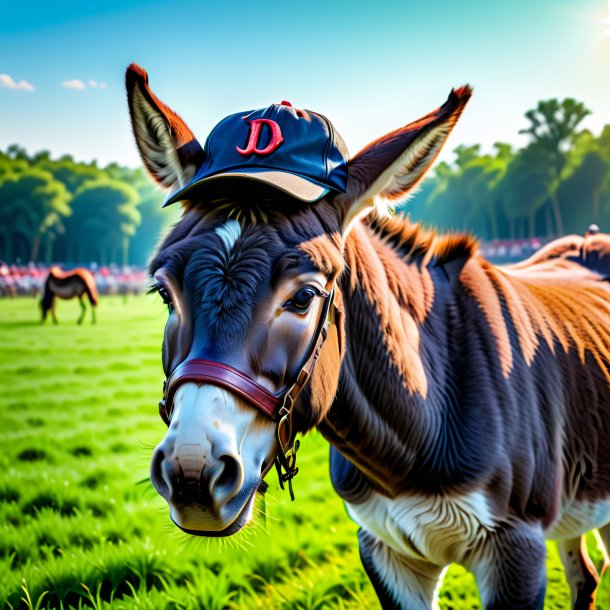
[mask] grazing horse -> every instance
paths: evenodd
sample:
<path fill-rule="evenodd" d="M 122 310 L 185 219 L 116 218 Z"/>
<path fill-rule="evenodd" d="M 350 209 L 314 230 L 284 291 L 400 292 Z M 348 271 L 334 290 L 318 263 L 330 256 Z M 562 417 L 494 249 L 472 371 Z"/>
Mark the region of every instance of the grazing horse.
<path fill-rule="evenodd" d="M 145 165 L 160 184 L 180 190 L 168 201 L 183 200 L 183 216 L 160 246 L 149 268 L 169 311 L 162 352 L 166 381 L 160 412 L 169 429 L 153 455 L 150 479 L 169 505 L 174 524 L 194 535 L 225 536 L 237 532 L 251 519 L 254 496 L 275 463 L 283 486 L 296 474 L 296 435 L 316 427 L 329 442 L 332 483 L 359 529 L 360 557 L 384 608 L 429 609 L 445 567 L 456 561 L 474 573 L 485 609 L 542 608 L 545 592 L 545 539 L 557 539 L 575 609 L 590 609 L 599 577 L 587 556 L 583 535 L 595 527 L 610 549 L 610 286 L 606 282 L 610 239 L 602 234 L 552 244 L 528 262 L 500 269 L 479 256 L 475 239 L 460 235 L 437 235 L 404 218 L 376 215 L 376 202 L 400 200 L 416 186 L 437 155 L 472 94 L 468 86 L 452 91 L 443 107 L 377 140 L 348 161 L 344 188 L 328 189 L 307 203 L 247 176 L 196 178 L 224 154 L 269 156 L 283 147 L 276 118 L 281 111 L 313 124 L 312 113 L 276 105 L 261 114 L 243 113 L 215 128 L 203 148 L 183 121 L 150 91 L 146 72 L 134 64 L 127 70 L 127 90 L 134 134 Z M 250 135 L 238 141 L 214 136 L 241 120 L 249 121 Z"/>
<path fill-rule="evenodd" d="M 55 311 L 55 296 L 64 299 L 78 298 L 81 306 L 81 314 L 77 323 L 82 324 L 86 311 L 83 295 L 87 296 L 91 306 L 92 324 L 96 322 L 95 309 L 98 303 L 98 298 L 95 279 L 92 273 L 84 268 L 78 268 L 68 271 L 62 271 L 59 267 L 55 266 L 50 268 L 48 277 L 45 282 L 43 295 L 41 300 L 42 322 L 46 321 L 47 316 L 50 310 L 54 324 L 58 323 Z"/>

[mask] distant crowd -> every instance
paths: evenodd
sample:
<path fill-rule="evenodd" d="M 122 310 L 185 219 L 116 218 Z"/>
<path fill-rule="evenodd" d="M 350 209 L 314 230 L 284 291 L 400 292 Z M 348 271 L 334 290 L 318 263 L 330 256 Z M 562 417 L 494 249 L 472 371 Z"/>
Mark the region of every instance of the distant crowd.
<path fill-rule="evenodd" d="M 482 256 L 487 259 L 496 264 L 503 264 L 516 262 L 527 258 L 533 254 L 549 241 L 543 238 L 535 237 L 529 239 L 507 240 L 496 240 L 481 242 L 479 250 Z"/>
<path fill-rule="evenodd" d="M 140 268 L 128 266 L 122 267 L 115 265 L 101 266 L 96 264 L 92 264 L 87 267 L 93 274 L 96 280 L 98 294 L 103 295 L 113 295 L 142 294 L 147 291 L 150 284 L 150 280 L 146 271 Z M 0 297 L 35 296 L 42 294 L 44 284 L 49 272 L 49 267 L 43 264 L 31 263 L 26 265 L 8 264 L 0 261 Z M 72 267 L 61 267 L 66 270 Z"/>

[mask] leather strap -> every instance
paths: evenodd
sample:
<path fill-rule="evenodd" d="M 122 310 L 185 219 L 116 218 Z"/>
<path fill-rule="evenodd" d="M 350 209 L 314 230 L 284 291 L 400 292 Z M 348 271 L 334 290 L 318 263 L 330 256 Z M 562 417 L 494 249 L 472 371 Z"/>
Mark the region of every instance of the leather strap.
<path fill-rule="evenodd" d="M 227 389 L 235 393 L 263 412 L 273 420 L 277 419 L 281 400 L 243 373 L 227 364 L 201 359 L 193 359 L 180 363 L 168 379 L 165 395 L 166 405 L 172 407 L 174 395 L 179 385 L 188 381 L 201 382 L 207 382 Z"/>
<path fill-rule="evenodd" d="M 329 325 L 335 323 L 334 289 L 325 301 L 316 330 L 305 357 L 304 362 L 293 384 L 284 388 L 276 395 L 270 392 L 245 374 L 227 364 L 203 359 L 195 359 L 187 360 L 178 365 L 164 383 L 163 398 L 159 404 L 160 416 L 168 426 L 173 406 L 173 399 L 179 385 L 188 381 L 207 382 L 227 389 L 234 392 L 275 421 L 285 420 L 288 414 L 290 422 L 284 421 L 283 429 L 286 423 L 290 423 L 287 441 L 292 437 L 292 411 L 297 397 L 309 378 L 314 367 L 321 348 L 326 338 Z"/>

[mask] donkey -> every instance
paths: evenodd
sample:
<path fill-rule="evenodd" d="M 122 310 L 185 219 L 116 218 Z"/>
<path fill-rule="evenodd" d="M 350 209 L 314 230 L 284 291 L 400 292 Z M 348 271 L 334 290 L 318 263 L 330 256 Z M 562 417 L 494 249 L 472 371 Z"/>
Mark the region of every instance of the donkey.
<path fill-rule="evenodd" d="M 86 307 L 82 296 L 87 295 L 91 307 L 92 323 L 96 322 L 95 309 L 98 303 L 98 298 L 95 278 L 91 272 L 84 268 L 79 268 L 69 271 L 62 271 L 59 267 L 55 266 L 50 268 L 44 287 L 43 295 L 41 299 L 42 321 L 44 323 L 50 310 L 54 324 L 58 323 L 55 310 L 55 296 L 64 299 L 78 298 L 81 306 L 81 313 L 77 322 L 80 326 L 83 321 L 86 311 Z"/>
<path fill-rule="evenodd" d="M 133 132 L 145 166 L 161 185 L 178 189 L 168 202 L 182 201 L 184 215 L 159 246 L 150 266 L 157 290 L 169 309 L 161 356 L 167 380 L 159 410 L 169 429 L 152 456 L 151 481 L 169 505 L 173 523 L 195 536 L 233 535 L 251 520 L 254 494 L 265 489 L 264 477 L 275 464 L 282 484 L 289 484 L 296 471 L 296 435 L 316 427 L 330 443 L 331 481 L 359 528 L 361 561 L 384 608 L 429 609 L 445 567 L 456 561 L 474 573 L 485 609 L 542 608 L 545 594 L 545 539 L 557 539 L 576 609 L 591 609 L 599 577 L 587 555 L 583 535 L 596 527 L 610 549 L 610 288 L 596 266 L 603 257 L 575 255 L 572 243 L 548 251 L 530 264 L 498 269 L 479 256 L 475 239 L 462 235 L 437 235 L 405 219 L 377 214 L 376 204 L 402 199 L 417 185 L 438 154 L 472 94 L 469 86 L 453 90 L 441 108 L 375 141 L 343 165 L 331 165 L 340 172 L 306 194 L 300 166 L 277 173 L 268 169 L 291 139 L 280 128 L 280 115 L 306 131 L 324 117 L 283 104 L 224 119 L 201 146 L 183 120 L 151 92 L 145 70 L 133 64 L 125 75 Z M 210 164 L 237 154 L 263 166 L 209 174 Z M 328 147 L 341 157 L 344 145 L 328 122 Z M 598 249 L 610 252 L 610 240 L 597 235 Z"/>

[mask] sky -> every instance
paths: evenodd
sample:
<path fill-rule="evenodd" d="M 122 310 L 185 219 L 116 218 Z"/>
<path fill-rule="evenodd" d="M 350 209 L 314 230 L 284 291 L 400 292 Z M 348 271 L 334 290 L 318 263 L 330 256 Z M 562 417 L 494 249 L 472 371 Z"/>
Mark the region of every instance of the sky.
<path fill-rule="evenodd" d="M 470 83 L 475 93 L 442 156 L 449 160 L 456 145 L 480 143 L 488 151 L 497 140 L 524 146 L 527 137 L 517 133 L 528 124 L 522 115 L 541 99 L 576 97 L 594 113 L 582 124 L 597 134 L 610 119 L 610 23 L 604 23 L 610 0 L 369 0 L 314 0 L 294 2 L 274 0 L 228 1 L 129 0 L 31 1 L 0 0 L 0 150 L 16 142 L 32 153 L 44 149 L 56 156 L 71 154 L 76 160 L 120 163 L 136 167 L 140 162 L 130 129 L 124 86 L 124 69 L 134 60 L 148 71 L 152 90 L 181 116 L 202 142 L 216 123 L 229 114 L 286 100 L 329 117 L 353 154 L 370 141 L 431 111 L 444 101 L 452 87 Z"/>

